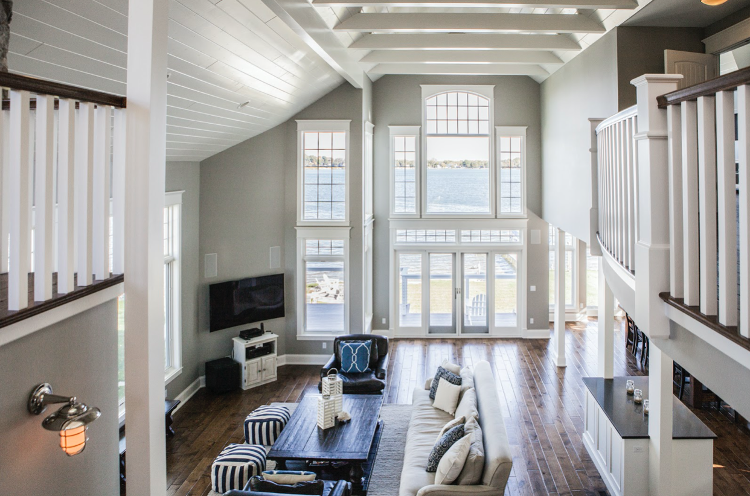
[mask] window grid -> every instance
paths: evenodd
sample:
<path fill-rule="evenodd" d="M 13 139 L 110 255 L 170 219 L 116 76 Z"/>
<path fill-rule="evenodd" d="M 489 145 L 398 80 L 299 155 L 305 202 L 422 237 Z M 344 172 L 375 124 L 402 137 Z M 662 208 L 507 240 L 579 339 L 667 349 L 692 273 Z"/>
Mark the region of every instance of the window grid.
<path fill-rule="evenodd" d="M 519 230 L 461 230 L 461 243 L 520 243 L 521 239 L 520 232 Z"/>
<path fill-rule="evenodd" d="M 344 256 L 344 240 L 315 240 L 309 239 L 305 241 L 305 255 L 324 256 Z"/>
<path fill-rule="evenodd" d="M 303 144 L 304 200 L 303 220 L 345 220 L 346 198 L 346 132 L 313 132 L 307 131 L 302 133 Z"/>
<path fill-rule="evenodd" d="M 499 138 L 500 170 L 500 207 L 501 213 L 522 213 L 522 180 L 521 182 L 523 160 L 522 153 L 522 136 L 505 136 Z"/>
<path fill-rule="evenodd" d="M 427 134 L 454 135 L 489 135 L 489 99 L 472 93 L 456 91 L 438 94 L 427 99 L 426 106 L 426 113 Z"/>
<path fill-rule="evenodd" d="M 416 213 L 416 136 L 394 136 L 394 213 Z"/>
<path fill-rule="evenodd" d="M 397 230 L 397 242 L 402 243 L 456 243 L 456 230 Z"/>

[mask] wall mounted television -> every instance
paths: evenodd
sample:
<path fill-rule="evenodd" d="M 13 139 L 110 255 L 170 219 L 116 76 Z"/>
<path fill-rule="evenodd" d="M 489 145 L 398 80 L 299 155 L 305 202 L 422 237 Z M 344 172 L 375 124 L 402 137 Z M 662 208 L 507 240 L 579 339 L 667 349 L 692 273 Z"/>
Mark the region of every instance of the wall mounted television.
<path fill-rule="evenodd" d="M 284 273 L 275 275 L 247 278 L 239 280 L 223 282 L 210 285 L 209 290 L 210 331 L 212 332 L 285 316 L 284 301 Z"/>

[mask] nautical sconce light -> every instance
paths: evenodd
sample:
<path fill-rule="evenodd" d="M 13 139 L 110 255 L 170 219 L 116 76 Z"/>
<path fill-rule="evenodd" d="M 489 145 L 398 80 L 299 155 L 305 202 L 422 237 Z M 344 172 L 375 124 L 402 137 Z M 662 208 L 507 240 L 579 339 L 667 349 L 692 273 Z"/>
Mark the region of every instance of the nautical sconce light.
<path fill-rule="evenodd" d="M 66 403 L 62 407 L 44 419 L 41 425 L 47 430 L 59 432 L 61 449 L 69 456 L 73 456 L 82 452 L 85 448 L 87 440 L 86 434 L 87 426 L 101 416 L 101 411 L 95 407 L 90 408 L 86 404 L 78 402 L 76 397 L 63 396 L 52 394 L 52 387 L 47 383 L 43 383 L 36 386 L 29 397 L 28 408 L 30 413 L 38 415 L 44 412 L 49 404 Z"/>
<path fill-rule="evenodd" d="M 726 3 L 727 0 L 701 0 L 701 3 L 711 6 L 717 6 Z"/>

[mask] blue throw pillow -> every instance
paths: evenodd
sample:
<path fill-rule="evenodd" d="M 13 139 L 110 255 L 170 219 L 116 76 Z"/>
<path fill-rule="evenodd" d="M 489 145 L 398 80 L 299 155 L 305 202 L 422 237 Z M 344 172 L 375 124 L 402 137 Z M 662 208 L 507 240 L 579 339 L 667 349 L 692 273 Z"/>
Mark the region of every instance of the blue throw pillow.
<path fill-rule="evenodd" d="M 429 395 L 430 399 L 434 400 L 437 390 L 440 378 L 444 379 L 451 384 L 461 386 L 462 382 L 461 377 L 455 374 L 440 366 L 437 371 L 435 377 L 432 382 Z"/>
<path fill-rule="evenodd" d="M 369 365 L 371 350 L 371 340 L 365 341 L 343 341 L 339 343 L 339 349 L 341 360 L 341 371 L 345 373 L 358 373 L 370 371 Z"/>
<path fill-rule="evenodd" d="M 436 472 L 438 466 L 441 459 L 450 448 L 454 444 L 464 436 L 464 424 L 459 424 L 446 432 L 435 444 L 428 458 L 428 462 L 426 470 L 428 472 Z"/>

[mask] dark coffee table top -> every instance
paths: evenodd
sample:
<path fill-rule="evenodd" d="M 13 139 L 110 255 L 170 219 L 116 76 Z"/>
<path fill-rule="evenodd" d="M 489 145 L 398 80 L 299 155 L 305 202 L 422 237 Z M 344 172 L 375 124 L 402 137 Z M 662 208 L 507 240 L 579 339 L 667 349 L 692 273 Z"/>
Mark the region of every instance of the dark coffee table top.
<path fill-rule="evenodd" d="M 383 399 L 383 395 L 343 395 L 343 410 L 349 413 L 352 418 L 351 422 L 336 425 L 330 429 L 322 430 L 317 427 L 317 401 L 320 395 L 307 394 L 302 400 L 268 454 L 268 459 L 283 460 L 299 460 L 363 462 L 367 460 L 376 429 Z"/>

